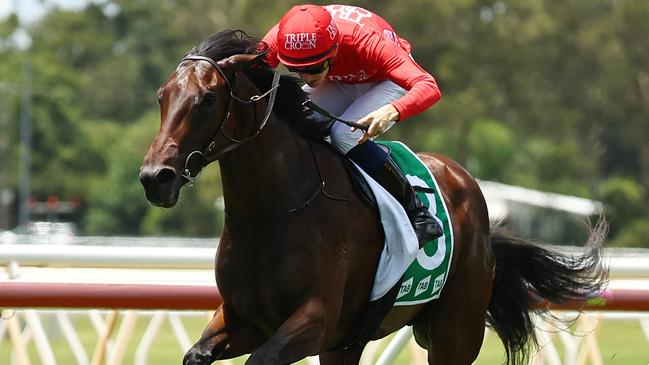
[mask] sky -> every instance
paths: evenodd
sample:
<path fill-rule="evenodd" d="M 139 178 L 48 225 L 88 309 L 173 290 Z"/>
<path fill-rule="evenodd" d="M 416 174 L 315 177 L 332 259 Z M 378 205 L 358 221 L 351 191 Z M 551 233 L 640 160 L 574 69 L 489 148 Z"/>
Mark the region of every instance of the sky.
<path fill-rule="evenodd" d="M 52 8 L 57 7 L 68 10 L 81 10 L 88 2 L 100 2 L 105 0 L 0 0 L 0 20 L 4 19 L 12 13 L 17 13 L 22 25 L 28 25 L 38 21 Z M 24 28 L 19 28 L 15 33 L 11 35 L 12 40 L 17 44 L 19 48 L 25 49 L 31 46 L 31 38 Z"/>
<path fill-rule="evenodd" d="M 78 9 L 82 9 L 90 0 L 0 0 L 0 19 L 3 19 L 12 13 L 16 12 L 23 23 L 30 23 L 36 21 L 43 17 L 47 10 L 55 6 L 62 8 L 71 10 Z"/>

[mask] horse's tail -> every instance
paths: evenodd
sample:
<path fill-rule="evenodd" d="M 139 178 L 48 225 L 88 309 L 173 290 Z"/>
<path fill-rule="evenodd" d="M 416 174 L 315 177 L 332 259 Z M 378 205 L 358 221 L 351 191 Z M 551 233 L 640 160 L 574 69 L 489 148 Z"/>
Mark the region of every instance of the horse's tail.
<path fill-rule="evenodd" d="M 532 345 L 537 345 L 532 314 L 535 304 L 544 299 L 553 303 L 565 303 L 575 301 L 582 301 L 599 293 L 607 283 L 608 270 L 604 268 L 601 262 L 600 250 L 607 234 L 608 226 L 605 218 L 600 218 L 591 232 L 583 255 L 571 255 L 534 244 L 515 237 L 498 228 L 492 229 L 491 240 L 495 261 L 495 274 L 493 290 L 486 323 L 497 332 L 505 347 L 507 364 L 526 364 Z"/>

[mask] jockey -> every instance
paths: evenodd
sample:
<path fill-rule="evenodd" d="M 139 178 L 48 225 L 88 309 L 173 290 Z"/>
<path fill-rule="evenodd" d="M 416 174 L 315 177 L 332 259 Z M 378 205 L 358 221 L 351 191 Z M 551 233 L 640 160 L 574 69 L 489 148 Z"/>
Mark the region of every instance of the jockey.
<path fill-rule="evenodd" d="M 427 109 L 440 99 L 441 94 L 434 78 L 417 64 L 410 55 L 411 47 L 407 41 L 399 37 L 387 22 L 377 15 L 360 7 L 341 5 L 300 5 L 292 7 L 265 36 L 260 44 L 260 51 L 268 51 L 264 61 L 274 68 L 281 62 L 289 71 L 294 72 L 306 83 L 304 87 L 313 102 L 345 120 L 352 120 L 369 127 L 366 133 L 337 122 L 333 124 L 330 134 L 332 145 L 356 163 L 402 204 L 411 221 L 420 244 L 441 236 L 442 229 L 416 195 L 410 183 L 386 152 L 371 140 L 387 131 L 394 124 Z"/>

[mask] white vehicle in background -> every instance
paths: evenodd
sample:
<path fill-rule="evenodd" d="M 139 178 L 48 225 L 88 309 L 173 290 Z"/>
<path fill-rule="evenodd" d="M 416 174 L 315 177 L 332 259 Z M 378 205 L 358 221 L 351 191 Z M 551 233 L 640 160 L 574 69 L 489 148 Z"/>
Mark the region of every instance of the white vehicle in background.
<path fill-rule="evenodd" d="M 71 244 L 77 234 L 76 224 L 69 222 L 57 222 L 37 221 L 35 222 L 30 222 L 24 225 L 19 226 L 9 231 L 0 232 L 0 243 L 17 244 Z"/>

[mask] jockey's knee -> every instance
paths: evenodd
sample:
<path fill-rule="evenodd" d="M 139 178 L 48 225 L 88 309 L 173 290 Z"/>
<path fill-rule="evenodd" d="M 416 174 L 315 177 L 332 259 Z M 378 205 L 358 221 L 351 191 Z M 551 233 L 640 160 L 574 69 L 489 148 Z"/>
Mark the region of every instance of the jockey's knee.
<path fill-rule="evenodd" d="M 350 150 L 358 145 L 357 141 L 364 133 L 360 130 L 356 130 L 355 132 L 351 132 L 350 127 L 342 123 L 334 123 L 331 129 L 330 133 L 331 143 L 336 149 L 346 155 Z"/>

